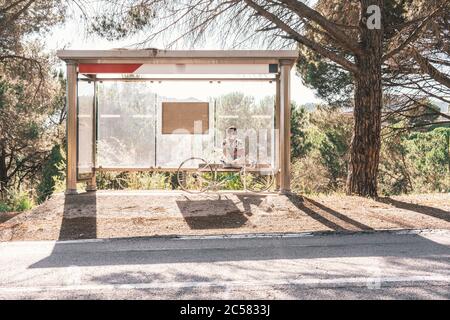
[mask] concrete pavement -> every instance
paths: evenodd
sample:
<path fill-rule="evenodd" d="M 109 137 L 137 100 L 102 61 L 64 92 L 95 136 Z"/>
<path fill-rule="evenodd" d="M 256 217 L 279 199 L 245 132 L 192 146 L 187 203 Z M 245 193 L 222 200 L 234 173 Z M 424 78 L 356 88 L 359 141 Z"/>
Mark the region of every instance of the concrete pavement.
<path fill-rule="evenodd" d="M 397 299 L 450 299 L 450 231 L 437 230 L 408 234 L 386 232 L 345 235 L 292 235 L 287 237 L 199 238 L 144 238 L 74 241 L 64 241 L 6 242 L 0 243 L 0 298 L 51 299 L 111 299 L 116 298 L 139 299 L 279 299 Z"/>

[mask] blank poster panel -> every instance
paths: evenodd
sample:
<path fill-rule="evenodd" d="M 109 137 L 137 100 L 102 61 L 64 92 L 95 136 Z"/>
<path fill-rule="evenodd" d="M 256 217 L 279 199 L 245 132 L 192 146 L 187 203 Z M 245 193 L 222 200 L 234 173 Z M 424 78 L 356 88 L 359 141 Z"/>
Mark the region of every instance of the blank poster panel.
<path fill-rule="evenodd" d="M 207 134 L 209 129 L 209 102 L 162 102 L 162 134 Z"/>

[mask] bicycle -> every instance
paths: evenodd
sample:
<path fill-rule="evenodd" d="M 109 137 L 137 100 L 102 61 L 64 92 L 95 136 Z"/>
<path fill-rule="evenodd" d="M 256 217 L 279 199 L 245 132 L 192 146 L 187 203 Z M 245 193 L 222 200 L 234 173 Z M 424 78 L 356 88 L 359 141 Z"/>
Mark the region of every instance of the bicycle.
<path fill-rule="evenodd" d="M 275 176 L 274 171 L 270 165 L 259 163 L 255 161 L 248 161 L 246 156 L 243 164 L 230 167 L 225 165 L 224 161 L 208 161 L 199 157 L 192 157 L 183 161 L 180 165 L 177 171 L 177 181 L 182 190 L 191 193 L 200 193 L 213 190 L 218 191 L 229 182 L 236 178 L 228 174 L 224 177 L 219 177 L 219 173 L 239 173 L 239 179 L 243 186 L 245 191 L 258 192 L 263 192 L 269 190 L 272 186 L 275 180 Z"/>

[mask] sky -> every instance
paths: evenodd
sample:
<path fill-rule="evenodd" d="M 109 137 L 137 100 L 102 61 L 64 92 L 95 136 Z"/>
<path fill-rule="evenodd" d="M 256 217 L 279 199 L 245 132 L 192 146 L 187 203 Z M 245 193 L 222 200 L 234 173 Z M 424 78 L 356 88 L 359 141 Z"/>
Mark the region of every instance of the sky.
<path fill-rule="evenodd" d="M 134 37 L 118 41 L 109 41 L 105 39 L 87 34 L 82 24 L 77 21 L 73 16 L 64 25 L 53 28 L 47 35 L 45 40 L 46 48 L 50 51 L 55 51 L 61 49 L 94 50 L 101 50 L 119 48 L 132 48 L 133 44 L 138 42 L 140 38 Z M 291 99 L 299 105 L 310 103 L 319 103 L 320 99 L 315 96 L 313 91 L 303 85 L 300 77 L 296 75 L 294 66 L 291 73 Z M 201 47 L 196 47 L 197 50 L 214 50 L 225 49 L 214 43 L 208 43 Z M 160 49 L 165 49 L 161 44 L 156 43 L 148 46 Z M 266 92 L 264 86 L 261 89 L 261 96 Z M 249 48 L 252 49 L 265 49 L 263 48 Z"/>

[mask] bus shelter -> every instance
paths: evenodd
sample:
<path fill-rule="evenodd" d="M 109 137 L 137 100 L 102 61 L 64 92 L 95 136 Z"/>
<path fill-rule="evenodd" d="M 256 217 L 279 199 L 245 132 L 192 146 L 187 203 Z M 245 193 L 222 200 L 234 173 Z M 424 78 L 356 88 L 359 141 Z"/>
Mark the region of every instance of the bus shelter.
<path fill-rule="evenodd" d="M 193 156 L 206 158 L 215 150 L 220 149 L 228 127 L 236 127 L 239 140 L 244 144 L 246 156 L 273 167 L 276 173 L 276 189 L 282 192 L 290 192 L 290 71 L 297 58 L 297 52 L 289 50 L 256 50 L 172 51 L 151 49 L 137 50 L 60 50 L 56 55 L 67 63 L 67 193 L 77 193 L 77 182 L 87 181 L 88 190 L 96 190 L 95 175 L 97 171 L 174 171 L 186 159 Z"/>

